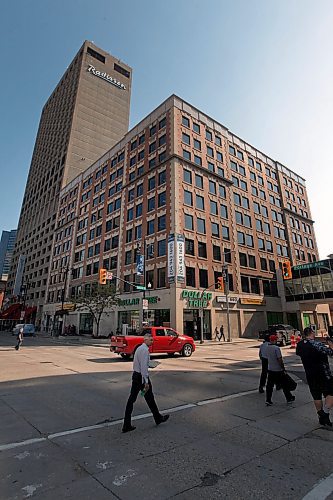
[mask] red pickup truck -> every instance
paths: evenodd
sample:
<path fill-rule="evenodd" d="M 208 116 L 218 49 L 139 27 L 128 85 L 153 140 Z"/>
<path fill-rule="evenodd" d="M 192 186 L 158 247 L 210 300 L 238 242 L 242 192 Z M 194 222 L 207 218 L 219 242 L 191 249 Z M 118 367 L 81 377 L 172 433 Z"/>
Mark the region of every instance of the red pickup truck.
<path fill-rule="evenodd" d="M 146 334 L 152 334 L 154 341 L 150 349 L 150 353 L 166 353 L 171 356 L 176 353 L 178 353 L 186 357 L 191 356 L 193 351 L 195 351 L 195 344 L 192 337 L 181 334 L 169 327 L 148 327 L 143 329 L 140 335 L 117 335 L 111 337 L 110 351 L 119 354 L 126 359 L 133 359 L 135 351 L 143 342 L 143 336 Z"/>

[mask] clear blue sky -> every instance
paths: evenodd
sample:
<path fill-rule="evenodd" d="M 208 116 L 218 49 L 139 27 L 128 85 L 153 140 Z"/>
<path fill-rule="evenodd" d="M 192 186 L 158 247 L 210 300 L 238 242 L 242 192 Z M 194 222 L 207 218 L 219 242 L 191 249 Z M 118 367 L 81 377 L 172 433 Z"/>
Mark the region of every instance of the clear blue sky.
<path fill-rule="evenodd" d="M 131 109 L 132 126 L 172 93 L 177 94 L 228 127 L 236 134 L 306 178 L 321 258 L 333 252 L 332 194 L 333 182 L 332 152 L 333 120 L 333 2 L 329 0 L 275 0 L 169 0 L 165 2 L 154 0 L 93 0 L 4 0 L 2 4 L 1 41 L 1 148 L 0 179 L 1 193 L 0 230 L 16 228 L 42 107 L 84 40 L 88 39 L 133 67 L 133 85 Z"/>

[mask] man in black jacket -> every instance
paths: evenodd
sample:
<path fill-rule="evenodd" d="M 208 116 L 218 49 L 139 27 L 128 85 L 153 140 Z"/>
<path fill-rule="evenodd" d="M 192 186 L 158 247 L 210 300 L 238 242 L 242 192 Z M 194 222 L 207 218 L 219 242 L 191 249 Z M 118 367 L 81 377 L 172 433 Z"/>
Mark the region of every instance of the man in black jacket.
<path fill-rule="evenodd" d="M 332 426 L 330 419 L 330 410 L 333 406 L 333 377 L 329 365 L 328 356 L 333 356 L 333 344 L 332 340 L 328 340 L 329 348 L 321 342 L 315 340 L 315 331 L 310 327 L 304 328 L 304 338 L 297 344 L 296 354 L 300 356 L 303 364 L 310 392 L 313 398 L 315 407 L 316 408 L 320 424 L 325 425 Z"/>

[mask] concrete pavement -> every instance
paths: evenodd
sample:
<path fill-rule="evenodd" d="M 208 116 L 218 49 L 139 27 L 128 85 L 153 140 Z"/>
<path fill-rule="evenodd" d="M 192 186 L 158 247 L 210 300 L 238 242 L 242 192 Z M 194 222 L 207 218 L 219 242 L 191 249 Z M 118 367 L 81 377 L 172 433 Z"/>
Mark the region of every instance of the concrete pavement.
<path fill-rule="evenodd" d="M 259 370 L 257 342 L 199 346 L 192 358 L 158 356 L 160 364 L 152 373 L 155 396 L 160 408 L 167 412 L 171 410 L 170 421 L 156 428 L 141 397 L 135 407 L 137 429 L 129 434 L 121 434 L 121 421 L 128 393 L 132 364 L 97 346 L 68 344 L 43 338 L 26 339 L 20 352 L 13 351 L 13 337 L 0 337 L 1 374 L 0 395 L 0 416 L 2 424 L 0 431 L 0 499 L 34 498 L 43 499 L 75 498 L 78 494 L 82 499 L 103 498 L 133 499 L 140 497 L 150 499 L 191 498 L 303 498 L 321 478 L 331 475 L 332 432 L 318 426 L 307 385 L 299 382 L 296 394 L 296 401 L 291 407 L 286 405 L 280 392 L 274 394 L 274 406 L 266 409 L 263 396 L 257 393 Z M 294 376 L 304 378 L 299 361 L 290 349 L 284 349 L 287 367 Z"/>

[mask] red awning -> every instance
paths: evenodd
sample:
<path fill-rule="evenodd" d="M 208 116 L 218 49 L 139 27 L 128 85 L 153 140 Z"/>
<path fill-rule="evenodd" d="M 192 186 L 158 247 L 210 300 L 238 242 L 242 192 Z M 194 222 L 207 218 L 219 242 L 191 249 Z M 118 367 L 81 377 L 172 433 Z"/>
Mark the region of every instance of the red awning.
<path fill-rule="evenodd" d="M 20 320 L 21 311 L 22 307 L 22 304 L 18 303 L 14 303 L 16 304 L 12 304 L 0 314 L 0 319 L 13 320 Z"/>

